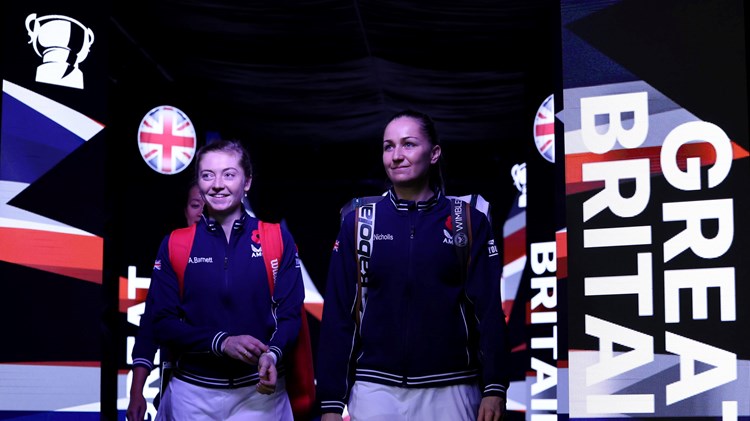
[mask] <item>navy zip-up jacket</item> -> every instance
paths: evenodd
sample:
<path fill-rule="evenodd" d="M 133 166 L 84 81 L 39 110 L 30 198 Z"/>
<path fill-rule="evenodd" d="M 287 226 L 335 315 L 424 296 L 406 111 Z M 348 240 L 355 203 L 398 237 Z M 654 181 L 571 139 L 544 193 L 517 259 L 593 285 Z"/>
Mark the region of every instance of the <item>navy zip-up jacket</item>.
<path fill-rule="evenodd" d="M 509 354 L 506 325 L 500 294 L 502 263 L 487 216 L 471 207 L 471 230 L 472 244 L 466 281 L 462 281 L 460 261 L 454 247 L 451 217 L 452 201 L 439 193 L 428 201 L 416 203 L 397 199 L 392 189 L 386 198 L 376 203 L 372 247 L 369 260 L 369 279 L 359 335 L 356 326 L 357 271 L 356 211 L 345 215 L 331 256 L 317 356 L 317 389 L 322 411 L 342 413 L 354 380 L 411 388 L 421 388 L 477 383 L 485 396 L 505 396 L 508 385 Z"/>
<path fill-rule="evenodd" d="M 174 375 L 182 380 L 205 387 L 230 388 L 252 385 L 258 382 L 257 367 L 224 355 L 221 350 L 222 343 L 229 336 L 248 334 L 266 343 L 277 357 L 279 372 L 283 374 L 283 357 L 296 339 L 301 326 L 300 311 L 304 298 L 304 288 L 297 251 L 292 235 L 282 226 L 283 251 L 272 301 L 258 233 L 258 220 L 243 213 L 242 218 L 235 222 L 228 242 L 220 226 L 204 216 L 197 224 L 194 240 L 184 276 L 184 287 L 181 298 L 176 275 L 169 258 L 167 235 L 162 242 L 155 263 L 149 295 L 154 297 L 147 305 L 153 305 L 153 327 L 157 342 L 167 347 L 177 359 Z"/>

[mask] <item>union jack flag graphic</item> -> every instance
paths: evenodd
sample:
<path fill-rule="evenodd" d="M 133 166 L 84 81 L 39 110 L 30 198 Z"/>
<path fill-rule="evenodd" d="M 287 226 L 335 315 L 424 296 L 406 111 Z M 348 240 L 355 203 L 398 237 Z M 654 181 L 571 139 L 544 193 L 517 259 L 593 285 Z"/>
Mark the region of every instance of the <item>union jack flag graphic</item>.
<path fill-rule="evenodd" d="M 159 106 L 148 112 L 141 122 L 138 133 L 138 142 L 141 154 L 144 160 L 151 168 L 160 173 L 169 175 L 178 173 L 187 168 L 194 156 L 196 148 L 196 135 L 194 127 L 191 121 L 181 110 L 171 106 Z"/>
<path fill-rule="evenodd" d="M 555 150 L 554 146 L 555 138 L 554 128 L 555 124 L 554 107 L 554 94 L 547 97 L 538 109 L 534 122 L 534 136 L 535 144 L 540 154 L 548 161 L 554 163 L 555 154 Z"/>

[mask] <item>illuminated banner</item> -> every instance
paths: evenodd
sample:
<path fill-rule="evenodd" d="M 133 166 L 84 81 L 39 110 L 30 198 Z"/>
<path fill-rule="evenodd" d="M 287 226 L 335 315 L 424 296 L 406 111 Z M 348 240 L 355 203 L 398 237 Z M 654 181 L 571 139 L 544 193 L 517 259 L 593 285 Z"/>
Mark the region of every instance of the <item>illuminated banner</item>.
<path fill-rule="evenodd" d="M 750 343 L 738 337 L 750 324 L 749 308 L 740 304 L 748 294 L 748 214 L 750 210 L 748 158 L 747 95 L 742 1 L 662 2 L 630 1 L 592 4 L 563 2 L 563 106 L 567 231 L 568 352 L 569 419 L 605 418 L 638 419 L 736 419 L 750 416 Z"/>
<path fill-rule="evenodd" d="M 105 186 L 105 151 L 107 131 L 107 31 L 110 26 L 106 9 L 87 2 L 60 2 L 48 0 L 33 0 L 22 2 L 4 2 L 0 9 L 0 20 L 3 33 L 0 63 L 2 98 L 0 122 L 0 282 L 4 303 L 0 308 L 5 344 L 0 350 L 0 419 L 51 420 L 98 420 L 107 408 L 101 398 L 108 390 L 101 377 L 108 354 L 101 345 L 109 333 L 102 320 L 104 288 Z"/>

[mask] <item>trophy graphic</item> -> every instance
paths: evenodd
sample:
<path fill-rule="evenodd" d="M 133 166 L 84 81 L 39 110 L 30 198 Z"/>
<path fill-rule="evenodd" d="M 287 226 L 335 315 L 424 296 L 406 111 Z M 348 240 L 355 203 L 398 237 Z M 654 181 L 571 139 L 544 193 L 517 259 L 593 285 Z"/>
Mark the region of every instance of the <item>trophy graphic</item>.
<path fill-rule="evenodd" d="M 50 15 L 38 17 L 36 13 L 28 15 L 25 22 L 30 41 L 35 51 L 42 59 L 42 64 L 37 67 L 36 81 L 46 83 L 75 88 L 83 89 L 83 75 L 78 66 L 87 56 L 94 39 L 93 31 L 72 18 L 60 15 Z"/>
<path fill-rule="evenodd" d="M 514 184 L 521 194 L 518 197 L 518 208 L 525 208 L 527 203 L 526 196 L 527 190 L 526 183 L 527 185 L 526 164 L 525 162 L 523 163 L 514 165 L 511 170 L 511 175 L 513 179 Z"/>

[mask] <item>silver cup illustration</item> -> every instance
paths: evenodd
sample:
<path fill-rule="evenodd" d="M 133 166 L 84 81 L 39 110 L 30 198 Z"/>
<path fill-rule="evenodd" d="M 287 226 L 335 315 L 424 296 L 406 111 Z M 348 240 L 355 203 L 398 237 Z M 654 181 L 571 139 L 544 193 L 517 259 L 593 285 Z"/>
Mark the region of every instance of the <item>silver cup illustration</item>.
<path fill-rule="evenodd" d="M 94 32 L 74 19 L 63 15 L 49 15 L 38 17 L 36 13 L 28 15 L 25 22 L 30 41 L 37 55 L 42 58 L 42 64 L 37 67 L 36 81 L 46 83 L 75 88 L 83 89 L 83 74 L 79 68 L 79 64 L 85 60 L 94 41 Z"/>

